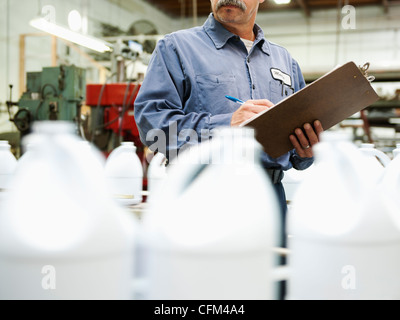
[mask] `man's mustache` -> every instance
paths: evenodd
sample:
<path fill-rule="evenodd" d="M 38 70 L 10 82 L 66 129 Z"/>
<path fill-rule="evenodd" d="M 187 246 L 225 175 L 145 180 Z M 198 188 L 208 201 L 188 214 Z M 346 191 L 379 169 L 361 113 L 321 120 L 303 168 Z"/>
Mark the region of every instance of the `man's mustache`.
<path fill-rule="evenodd" d="M 218 11 L 221 7 L 225 6 L 229 6 L 230 5 L 235 6 L 242 10 L 242 11 L 246 11 L 247 7 L 246 6 L 242 1 L 238 0 L 219 0 L 216 5 L 216 11 Z"/>

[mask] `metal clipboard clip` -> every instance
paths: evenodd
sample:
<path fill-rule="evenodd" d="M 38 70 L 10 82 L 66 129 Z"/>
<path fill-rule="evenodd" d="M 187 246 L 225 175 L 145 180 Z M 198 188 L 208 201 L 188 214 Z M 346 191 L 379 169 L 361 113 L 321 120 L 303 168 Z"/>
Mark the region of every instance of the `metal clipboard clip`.
<path fill-rule="evenodd" d="M 370 63 L 368 62 L 366 63 L 362 66 L 363 67 L 359 66 L 359 69 L 364 76 L 370 83 L 375 80 L 375 77 L 373 76 L 369 76 L 367 72 L 368 68 L 369 70 Z"/>

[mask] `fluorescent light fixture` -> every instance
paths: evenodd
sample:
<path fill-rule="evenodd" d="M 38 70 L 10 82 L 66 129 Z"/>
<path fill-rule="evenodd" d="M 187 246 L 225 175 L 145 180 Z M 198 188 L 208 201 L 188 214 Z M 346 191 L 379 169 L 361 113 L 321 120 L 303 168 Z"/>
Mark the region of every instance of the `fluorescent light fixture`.
<path fill-rule="evenodd" d="M 37 18 L 30 21 L 30 25 L 40 30 L 48 33 L 63 39 L 74 43 L 98 52 L 105 52 L 112 51 L 113 46 L 109 43 L 100 39 L 96 38 L 73 31 L 69 29 L 50 22 L 42 18 Z"/>
<path fill-rule="evenodd" d="M 288 4 L 292 1 L 290 0 L 274 0 L 275 3 L 279 5 L 284 4 Z"/>

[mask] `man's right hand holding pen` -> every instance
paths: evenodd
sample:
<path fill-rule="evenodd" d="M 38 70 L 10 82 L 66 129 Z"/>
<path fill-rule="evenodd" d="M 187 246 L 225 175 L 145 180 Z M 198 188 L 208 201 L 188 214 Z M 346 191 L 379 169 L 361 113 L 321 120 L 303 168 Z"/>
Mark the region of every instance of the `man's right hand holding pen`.
<path fill-rule="evenodd" d="M 241 104 L 241 105 L 233 114 L 231 121 L 231 126 L 238 126 L 243 122 L 251 118 L 257 114 L 261 112 L 274 106 L 274 104 L 270 101 L 266 99 L 261 99 L 257 100 L 249 100 Z"/>
<path fill-rule="evenodd" d="M 296 128 L 289 138 L 298 155 L 303 158 L 309 158 L 313 156 L 312 146 L 319 142 L 319 136 L 324 131 L 320 121 L 316 120 L 312 125 L 309 123 L 304 124 L 303 128 Z M 241 106 L 233 113 L 231 121 L 231 126 L 238 126 L 245 121 L 253 117 L 264 110 L 272 108 L 275 105 L 267 99 L 251 100 L 244 102 L 240 100 L 236 99 L 237 103 L 241 102 Z"/>

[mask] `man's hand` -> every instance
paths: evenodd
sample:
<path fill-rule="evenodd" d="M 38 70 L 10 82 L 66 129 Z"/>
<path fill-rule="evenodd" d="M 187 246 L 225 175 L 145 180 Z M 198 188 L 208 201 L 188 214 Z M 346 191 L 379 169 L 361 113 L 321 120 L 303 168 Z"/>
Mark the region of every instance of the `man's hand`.
<path fill-rule="evenodd" d="M 295 129 L 295 133 L 289 136 L 291 142 L 296 150 L 297 154 L 302 158 L 307 157 L 312 157 L 313 155 L 312 146 L 319 142 L 319 135 L 324 131 L 322 125 L 317 119 L 314 123 L 314 129 L 310 123 L 303 124 L 304 131 L 300 128 Z"/>
<path fill-rule="evenodd" d="M 237 126 L 261 112 L 274 106 L 274 104 L 270 101 L 266 99 L 261 99 L 259 100 L 249 100 L 242 104 L 239 109 L 234 112 L 231 121 L 231 126 Z"/>

